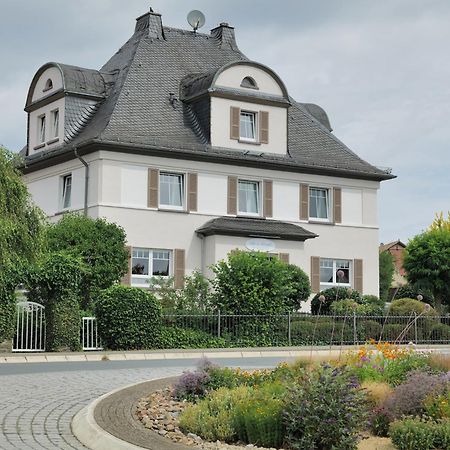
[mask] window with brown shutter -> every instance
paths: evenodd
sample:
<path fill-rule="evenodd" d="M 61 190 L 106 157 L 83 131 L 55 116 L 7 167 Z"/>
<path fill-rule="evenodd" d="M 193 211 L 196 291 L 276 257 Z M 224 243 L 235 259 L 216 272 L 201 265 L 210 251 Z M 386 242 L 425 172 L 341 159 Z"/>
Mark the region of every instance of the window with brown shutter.
<path fill-rule="evenodd" d="M 195 173 L 189 173 L 188 176 L 188 211 L 191 212 L 196 212 L 197 210 L 197 201 L 198 193 L 197 195 L 198 185 L 198 175 Z"/>
<path fill-rule="evenodd" d="M 264 188 L 264 216 L 270 218 L 273 216 L 273 182 L 270 180 L 264 180 L 263 184 Z"/>
<path fill-rule="evenodd" d="M 231 107 L 230 110 L 230 139 L 237 140 L 241 139 L 240 138 L 240 108 L 236 107 Z"/>
<path fill-rule="evenodd" d="M 158 198 L 159 171 L 159 170 L 150 168 L 148 170 L 148 208 L 158 208 L 159 199 Z"/>
<path fill-rule="evenodd" d="M 180 289 L 184 287 L 185 265 L 185 249 L 174 249 L 174 286 L 176 289 Z"/>
<path fill-rule="evenodd" d="M 353 271 L 354 279 L 353 288 L 361 294 L 363 293 L 363 260 L 361 259 L 355 259 L 354 262 L 353 267 Z"/>
<path fill-rule="evenodd" d="M 269 113 L 266 111 L 260 111 L 259 116 L 259 142 L 265 144 L 269 143 Z"/>
<path fill-rule="evenodd" d="M 313 293 L 317 293 L 320 292 L 320 257 L 311 257 L 311 289 Z"/>
<path fill-rule="evenodd" d="M 341 223 L 342 221 L 342 193 L 341 188 L 334 188 L 333 191 L 333 206 L 334 213 L 333 215 L 335 224 L 336 223 Z"/>
<path fill-rule="evenodd" d="M 227 205 L 227 213 L 231 215 L 236 215 L 237 213 L 237 177 L 229 176 L 228 179 Z"/>
<path fill-rule="evenodd" d="M 309 185 L 307 184 L 300 184 L 300 220 L 308 220 L 309 218 Z"/>
<path fill-rule="evenodd" d="M 289 264 L 289 254 L 287 253 L 279 253 L 279 257 L 280 261 L 284 262 L 288 264 Z"/>
<path fill-rule="evenodd" d="M 132 270 L 131 272 L 132 262 L 132 257 L 131 259 L 132 251 L 132 247 L 130 246 L 126 246 L 125 248 L 128 254 L 128 266 L 127 273 L 122 277 L 121 282 L 122 285 L 130 286 L 131 284 L 131 276 Z"/>

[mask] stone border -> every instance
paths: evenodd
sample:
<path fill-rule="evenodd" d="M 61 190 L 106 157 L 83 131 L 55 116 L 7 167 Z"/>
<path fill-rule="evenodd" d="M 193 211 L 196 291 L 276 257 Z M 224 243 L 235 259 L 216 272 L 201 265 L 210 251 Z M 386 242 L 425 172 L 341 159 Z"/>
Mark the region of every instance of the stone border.
<path fill-rule="evenodd" d="M 192 448 L 181 444 L 175 443 L 151 430 L 144 427 L 133 413 L 139 400 L 151 393 L 162 389 L 173 383 L 178 377 L 171 377 L 131 385 L 124 388 L 120 388 L 101 396 L 75 415 L 71 425 L 73 433 L 81 443 L 92 450 L 136 450 L 140 449 L 155 450 L 192 450 Z"/>

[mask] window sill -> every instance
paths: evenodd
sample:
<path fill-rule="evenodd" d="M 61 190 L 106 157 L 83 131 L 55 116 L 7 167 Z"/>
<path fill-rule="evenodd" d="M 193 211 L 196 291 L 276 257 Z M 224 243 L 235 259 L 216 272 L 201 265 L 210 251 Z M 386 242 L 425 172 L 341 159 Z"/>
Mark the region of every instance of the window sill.
<path fill-rule="evenodd" d="M 308 223 L 312 224 L 327 225 L 334 225 L 334 222 L 327 220 L 320 220 L 314 219 L 310 219 L 309 218 Z"/>
<path fill-rule="evenodd" d="M 249 144 L 259 146 L 261 145 L 261 143 L 257 141 L 252 140 L 248 140 L 240 138 L 239 140 L 238 138 L 238 142 L 244 144 Z"/>
<path fill-rule="evenodd" d="M 56 137 L 52 139 L 48 141 L 47 140 L 47 145 L 50 145 L 55 143 L 59 141 L 59 137 Z"/>
<path fill-rule="evenodd" d="M 33 146 L 33 150 L 38 150 L 45 147 L 45 146 L 46 145 L 44 141 L 43 143 L 41 143 L 37 145 L 34 148 Z"/>
<path fill-rule="evenodd" d="M 183 209 L 174 209 L 167 207 L 161 207 L 157 209 L 159 210 L 157 211 L 168 212 L 183 213 L 187 214 L 188 212 L 187 210 Z"/>

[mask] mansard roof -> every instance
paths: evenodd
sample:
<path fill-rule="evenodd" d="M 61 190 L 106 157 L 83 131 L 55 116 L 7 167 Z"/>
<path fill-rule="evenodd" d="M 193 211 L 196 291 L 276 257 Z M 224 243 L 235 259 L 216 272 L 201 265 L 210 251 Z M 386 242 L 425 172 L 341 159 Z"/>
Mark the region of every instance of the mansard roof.
<path fill-rule="evenodd" d="M 196 92 L 206 87 L 218 72 L 229 65 L 243 63 L 254 64 L 239 50 L 235 41 L 233 28 L 224 23 L 206 34 L 162 26 L 160 15 L 151 11 L 137 19 L 135 33 L 99 71 L 58 64 L 64 74 L 68 89 L 79 92 L 80 85 L 85 85 L 85 90 L 98 96 L 98 102 L 95 109 L 81 124 L 77 124 L 76 132 L 59 147 L 25 157 L 25 171 L 32 171 L 73 158 L 75 146 L 80 155 L 103 148 L 113 151 L 148 154 L 170 157 L 185 158 L 298 172 L 324 174 L 380 181 L 394 177 L 371 165 L 360 158 L 333 135 L 325 112 L 319 106 L 300 103 L 285 95 L 285 101 L 288 108 L 288 151 L 286 155 L 262 154 L 255 155 L 250 152 L 212 147 L 199 118 L 204 111 L 183 100 L 183 90 L 190 81 L 190 89 Z"/>

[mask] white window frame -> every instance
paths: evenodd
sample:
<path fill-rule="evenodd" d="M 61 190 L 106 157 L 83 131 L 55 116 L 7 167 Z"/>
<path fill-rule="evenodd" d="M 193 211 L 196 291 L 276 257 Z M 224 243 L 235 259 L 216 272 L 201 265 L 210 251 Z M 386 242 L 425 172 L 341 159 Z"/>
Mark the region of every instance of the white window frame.
<path fill-rule="evenodd" d="M 40 144 L 44 144 L 46 139 L 46 127 L 47 129 L 46 120 L 46 114 L 42 114 L 37 117 L 37 141 L 38 145 Z"/>
<path fill-rule="evenodd" d="M 237 185 L 237 206 L 238 216 L 242 216 L 261 217 L 262 213 L 262 209 L 261 186 L 261 180 L 245 178 L 238 178 Z M 257 187 L 257 212 L 255 213 L 243 211 L 240 208 L 240 191 L 239 187 L 241 182 L 255 183 Z"/>
<path fill-rule="evenodd" d="M 186 208 L 186 181 L 187 177 L 185 172 L 178 172 L 167 170 L 162 170 L 159 172 L 158 187 L 158 204 L 160 209 L 163 209 L 179 211 L 184 211 Z M 161 202 L 161 175 L 170 175 L 181 176 L 182 181 L 181 186 L 182 190 L 181 195 L 181 199 L 182 203 L 181 206 L 177 205 L 168 205 Z"/>
<path fill-rule="evenodd" d="M 54 140 L 59 137 L 59 129 L 60 119 L 59 108 L 56 108 L 50 112 L 51 123 L 50 126 L 50 134 L 51 132 L 50 140 Z M 55 125 L 55 119 L 56 115 L 58 118 L 58 122 L 56 128 Z"/>
<path fill-rule="evenodd" d="M 240 110 L 239 121 L 239 141 L 246 142 L 257 143 L 258 141 L 258 134 L 259 136 L 258 129 L 259 123 L 258 116 L 258 112 L 254 111 L 246 110 Z M 254 120 L 254 138 L 251 138 L 242 136 L 242 131 L 243 127 L 241 125 L 241 119 L 242 115 L 248 115 L 253 116 Z"/>
<path fill-rule="evenodd" d="M 332 200 L 331 197 L 331 189 L 327 187 L 321 186 L 309 186 L 308 193 L 308 214 L 309 220 L 313 221 L 324 222 L 326 223 L 331 222 L 331 210 L 332 212 L 331 205 Z M 312 189 L 325 191 L 326 193 L 326 202 L 327 218 L 323 218 L 315 217 L 310 215 L 311 207 L 311 191 Z"/>
<path fill-rule="evenodd" d="M 169 249 L 161 249 L 151 248 L 137 247 L 132 249 L 132 254 L 131 267 L 133 267 L 133 258 L 139 258 L 133 256 L 133 252 L 138 251 L 149 251 L 148 264 L 148 274 L 138 275 L 140 274 L 131 274 L 131 286 L 137 287 L 148 288 L 150 285 L 149 280 L 158 275 L 153 275 L 153 254 L 159 252 L 167 252 L 169 255 L 169 276 L 160 276 L 166 279 L 173 276 L 173 250 Z M 145 281 L 144 282 L 136 283 L 132 281 L 139 280 Z"/>
<path fill-rule="evenodd" d="M 64 175 L 61 178 L 61 210 L 65 210 L 70 208 L 72 204 L 72 194 L 73 180 L 72 173 Z M 69 180 L 70 178 L 70 196 L 69 201 L 67 206 L 65 206 L 66 202 L 67 186 L 67 180 Z"/>
<path fill-rule="evenodd" d="M 352 284 L 353 276 L 353 259 L 335 258 L 320 258 L 319 266 L 319 270 L 320 290 L 322 290 L 333 287 L 338 287 L 336 286 L 347 288 L 352 287 L 353 283 Z M 322 261 L 332 261 L 333 278 L 333 282 L 322 282 L 320 279 L 320 270 L 322 267 Z M 339 281 L 337 275 L 337 271 L 342 268 L 337 265 L 342 262 L 348 263 L 349 277 L 349 283 L 344 283 Z"/>

